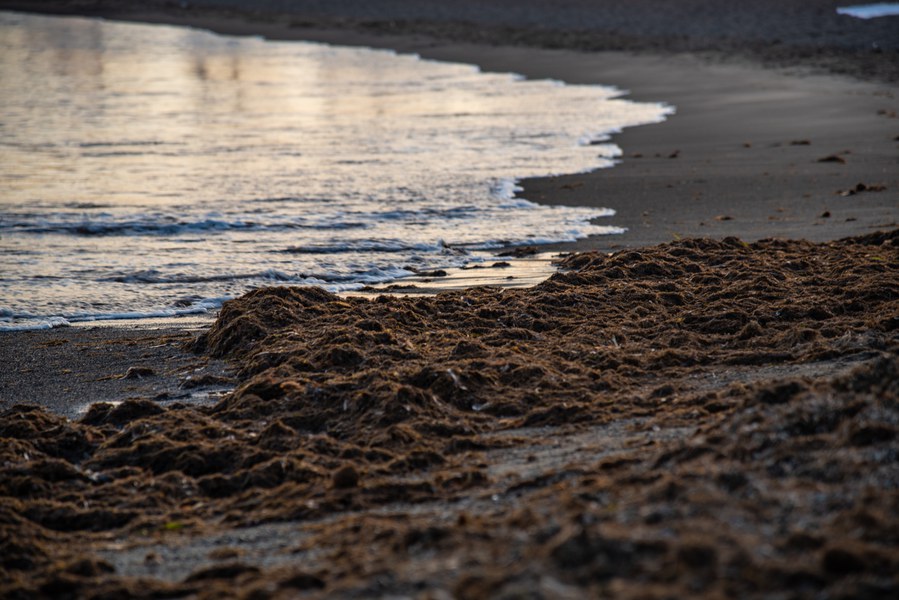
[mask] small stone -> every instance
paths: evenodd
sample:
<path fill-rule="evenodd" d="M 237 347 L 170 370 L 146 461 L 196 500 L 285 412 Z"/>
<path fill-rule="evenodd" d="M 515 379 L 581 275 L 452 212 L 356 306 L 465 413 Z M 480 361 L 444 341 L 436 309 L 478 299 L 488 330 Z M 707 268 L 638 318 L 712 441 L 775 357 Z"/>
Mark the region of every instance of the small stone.
<path fill-rule="evenodd" d="M 523 247 L 518 247 L 510 249 L 510 250 L 498 253 L 497 256 L 502 257 L 509 257 L 520 258 L 534 255 L 538 253 L 538 249 L 534 246 L 525 246 Z"/>
<path fill-rule="evenodd" d="M 358 470 L 353 465 L 346 465 L 333 473 L 332 478 L 333 486 L 338 489 L 346 489 L 356 487 L 358 484 L 360 477 Z"/>
<path fill-rule="evenodd" d="M 448 276 L 448 272 L 439 268 L 438 270 L 427 271 L 416 273 L 422 277 L 428 277 L 433 278 L 446 277 Z"/>
<path fill-rule="evenodd" d="M 677 553 L 678 561 L 690 568 L 695 569 L 715 568 L 717 562 L 717 551 L 713 546 L 706 544 L 696 543 L 686 544 L 679 548 Z"/>
<path fill-rule="evenodd" d="M 857 427 L 850 433 L 850 443 L 854 446 L 865 446 L 893 441 L 897 436 L 897 430 L 887 424 L 879 423 L 868 423 Z"/>
<path fill-rule="evenodd" d="M 831 548 L 824 553 L 822 560 L 822 567 L 828 573 L 834 575 L 841 576 L 864 571 L 865 569 L 865 563 L 863 559 L 855 553 L 847 549 L 841 548 Z"/>

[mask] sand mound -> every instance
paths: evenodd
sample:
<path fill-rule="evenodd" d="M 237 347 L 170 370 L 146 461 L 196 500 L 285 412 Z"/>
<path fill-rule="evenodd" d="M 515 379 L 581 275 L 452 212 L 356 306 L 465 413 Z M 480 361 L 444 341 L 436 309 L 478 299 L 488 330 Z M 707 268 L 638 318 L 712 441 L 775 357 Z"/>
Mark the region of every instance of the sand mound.
<path fill-rule="evenodd" d="M 529 290 L 475 289 L 422 298 L 341 298 L 314 288 L 264 288 L 226 304 L 214 326 L 195 343 L 197 349 L 237 363 L 242 383 L 216 407 L 160 406 L 148 401 L 95 405 L 80 422 L 71 422 L 34 407 L 18 406 L 0 415 L 0 595 L 26 597 L 67 587 L 79 594 L 297 593 L 415 594 L 444 589 L 463 597 L 542 597 L 769 594 L 779 590 L 834 596 L 890 594 L 899 589 L 899 440 L 899 231 L 825 244 L 691 240 L 611 255 L 585 254 L 565 258 L 560 274 Z M 291 549 L 294 561 L 274 566 L 239 559 L 242 551 L 221 553 L 182 578 L 133 581 L 134 571 L 107 550 L 123 540 L 180 543 L 224 531 L 286 521 L 299 524 L 306 536 Z"/>

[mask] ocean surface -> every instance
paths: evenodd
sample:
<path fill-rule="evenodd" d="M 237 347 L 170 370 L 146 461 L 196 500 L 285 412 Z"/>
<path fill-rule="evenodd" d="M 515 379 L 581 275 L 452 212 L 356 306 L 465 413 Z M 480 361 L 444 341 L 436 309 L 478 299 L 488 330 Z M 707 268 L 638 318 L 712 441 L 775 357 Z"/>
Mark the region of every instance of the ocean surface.
<path fill-rule="evenodd" d="M 620 151 L 607 137 L 624 127 L 662 121 L 672 108 L 623 100 L 613 88 L 525 80 L 513 74 L 483 73 L 475 66 L 430 61 L 386 51 L 222 36 L 187 28 L 0 13 L 0 329 L 51 327 L 81 321 L 197 314 L 216 309 L 226 299 L 264 285 L 321 285 L 338 292 L 425 271 L 492 259 L 490 249 L 573 240 L 593 234 L 618 234 L 611 209 L 541 206 L 515 196 L 517 179 L 611 167 Z"/>

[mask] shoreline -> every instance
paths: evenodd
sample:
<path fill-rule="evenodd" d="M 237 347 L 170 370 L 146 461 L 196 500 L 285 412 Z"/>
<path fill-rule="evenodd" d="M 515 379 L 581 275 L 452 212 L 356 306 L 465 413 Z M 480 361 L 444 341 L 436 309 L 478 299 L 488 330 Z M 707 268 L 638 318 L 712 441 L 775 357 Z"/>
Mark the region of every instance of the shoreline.
<path fill-rule="evenodd" d="M 144 1 L 117 7 L 99 1 L 91 8 L 65 2 L 6 2 L 11 8 L 195 27 L 227 35 L 259 35 L 272 40 L 317 42 L 395 50 L 428 59 L 475 64 L 486 71 L 518 73 L 532 79 L 557 79 L 572 84 L 596 84 L 620 88 L 630 100 L 673 104 L 677 112 L 661 123 L 629 128 L 611 138 L 624 152 L 616 166 L 587 173 L 521 180 L 521 197 L 540 204 L 613 208 L 617 215 L 599 221 L 628 229 L 624 235 L 594 236 L 576 242 L 541 246 L 543 252 L 563 252 L 641 247 L 688 237 L 738 237 L 749 242 L 770 237 L 828 241 L 895 227 L 899 221 L 899 179 L 895 159 L 899 129 L 899 99 L 892 84 L 813 72 L 799 56 L 794 63 L 775 68 L 736 53 L 717 59 L 714 54 L 681 50 L 672 54 L 611 50 L 591 52 L 503 44 L 502 37 L 490 44 L 477 44 L 432 36 L 432 31 L 394 35 L 387 29 L 361 26 L 355 20 L 310 22 L 291 15 L 265 12 L 264 4 L 251 14 L 193 5 L 188 11 Z M 885 191 L 854 193 L 860 184 Z M 324 27 L 339 22 L 341 29 Z"/>
<path fill-rule="evenodd" d="M 0 596 L 157 597 L 524 597 L 544 598 L 747 597 L 791 594 L 821 597 L 894 596 L 899 589 L 896 511 L 899 489 L 899 175 L 896 168 L 899 102 L 889 85 L 712 60 L 699 54 L 595 53 L 467 44 L 416 35 L 375 35 L 351 22 L 341 31 L 294 27 L 291 19 L 259 13 L 253 23 L 224 19 L 193 15 L 208 26 L 383 46 L 525 75 L 626 86 L 634 99 L 673 102 L 679 112 L 664 123 L 625 130 L 613 138 L 625 151 L 621 165 L 591 173 L 522 181 L 530 201 L 615 207 L 629 234 L 545 248 L 550 251 L 599 250 L 565 257 L 562 270 L 534 287 L 453 289 L 439 295 L 360 300 L 309 288 L 263 288 L 229 303 L 198 337 L 184 328 L 84 327 L 0 335 L 0 499 Z M 100 2 L 40 4 L 88 12 Z M 173 9 L 142 17 L 164 21 L 181 14 Z"/>
<path fill-rule="evenodd" d="M 795 73 L 735 59 L 722 62 L 694 52 L 667 56 L 616 51 L 590 52 L 495 45 L 476 45 L 419 35 L 392 35 L 346 24 L 344 29 L 318 29 L 309 24 L 298 26 L 288 17 L 259 14 L 249 17 L 213 10 L 181 10 L 151 4 L 152 12 L 141 12 L 130 5 L 116 10 L 98 2 L 95 9 L 64 2 L 4 3 L 45 12 L 78 13 L 145 22 L 184 25 L 232 35 L 260 35 L 275 40 L 303 40 L 391 49 L 432 59 L 476 64 L 486 71 L 515 72 L 530 78 L 615 86 L 632 100 L 671 103 L 678 111 L 661 123 L 625 129 L 610 139 L 624 151 L 616 166 L 586 173 L 521 180 L 521 197 L 540 204 L 613 208 L 617 215 L 596 221 L 626 228 L 625 234 L 589 237 L 573 242 L 539 246 L 546 253 L 637 248 L 689 237 L 725 238 L 732 235 L 748 242 L 771 237 L 828 241 L 895 227 L 899 221 L 899 172 L 894 166 L 899 128 L 899 101 L 889 85 L 821 74 Z M 854 192 L 860 185 L 884 191 Z M 427 290 L 440 291 L 439 279 Z M 831 156 L 842 162 L 818 162 Z M 413 278 L 395 285 L 416 284 Z M 504 284 L 504 276 L 490 284 Z"/>

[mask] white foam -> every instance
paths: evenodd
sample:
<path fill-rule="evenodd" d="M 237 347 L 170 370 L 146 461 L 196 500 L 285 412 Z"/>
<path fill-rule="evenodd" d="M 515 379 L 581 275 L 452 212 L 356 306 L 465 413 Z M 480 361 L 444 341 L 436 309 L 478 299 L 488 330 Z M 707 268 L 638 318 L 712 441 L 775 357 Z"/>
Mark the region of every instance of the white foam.
<path fill-rule="evenodd" d="M 516 193 L 523 191 L 516 178 L 504 178 L 496 182 L 491 188 L 491 194 L 498 199 L 506 200 L 510 200 L 515 197 Z M 499 208 L 512 208 L 516 206 L 506 203 L 502 203 Z"/>
<path fill-rule="evenodd" d="M 69 314 L 62 317 L 52 317 L 48 320 L 56 326 L 67 326 L 78 323 L 84 323 L 123 320 L 134 320 L 168 318 L 207 314 L 219 309 L 225 301 L 232 299 L 228 296 L 209 298 L 198 300 L 185 307 L 143 311 L 129 311 L 102 313 L 92 313 L 86 312 Z M 50 328 L 45 326 L 40 327 L 36 326 L 31 328 Z"/>
<path fill-rule="evenodd" d="M 62 327 L 67 327 L 71 325 L 69 321 L 61 317 L 49 317 L 49 318 L 34 320 L 28 320 L 12 324 L 0 323 L 0 332 L 9 332 L 26 331 L 45 330 Z"/>
<path fill-rule="evenodd" d="M 850 16 L 861 19 L 868 19 L 899 15 L 899 4 L 895 3 L 875 3 L 877 4 L 860 5 L 856 5 L 844 7 L 839 7 L 836 9 L 837 13 Z"/>

